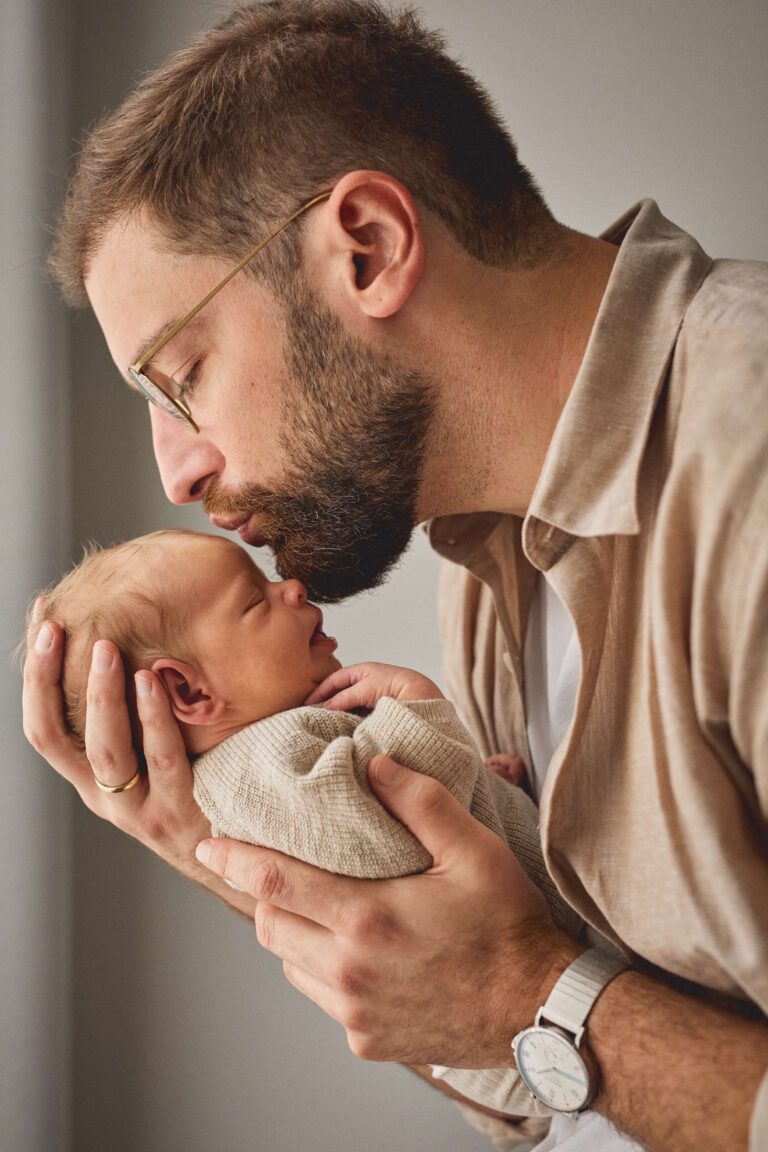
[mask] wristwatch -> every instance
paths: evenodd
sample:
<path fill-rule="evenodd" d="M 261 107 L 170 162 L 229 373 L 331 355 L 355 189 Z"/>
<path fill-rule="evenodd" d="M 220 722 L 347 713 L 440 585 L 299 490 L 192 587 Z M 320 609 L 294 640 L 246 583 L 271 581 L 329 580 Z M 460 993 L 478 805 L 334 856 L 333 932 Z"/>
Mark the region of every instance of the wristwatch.
<path fill-rule="evenodd" d="M 520 1031 L 512 1041 L 515 1061 L 522 1079 L 535 1099 L 557 1112 L 576 1113 L 583 1111 L 595 1095 L 599 1070 L 593 1056 L 581 1044 L 587 1019 L 596 1001 L 609 982 L 629 965 L 627 959 L 619 953 L 603 947 L 588 950 L 575 959 L 560 976 L 544 1005 L 539 1009 L 533 1026 Z"/>

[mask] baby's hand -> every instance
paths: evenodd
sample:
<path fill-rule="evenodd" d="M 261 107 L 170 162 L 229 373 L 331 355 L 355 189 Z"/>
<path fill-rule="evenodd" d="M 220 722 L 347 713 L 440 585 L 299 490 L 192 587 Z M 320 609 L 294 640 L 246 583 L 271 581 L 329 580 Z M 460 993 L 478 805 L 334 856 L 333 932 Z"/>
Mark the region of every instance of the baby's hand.
<path fill-rule="evenodd" d="M 484 762 L 484 766 L 488 771 L 501 777 L 511 783 L 519 786 L 525 778 L 526 768 L 522 759 L 514 754 L 499 753 L 488 757 Z"/>
<path fill-rule="evenodd" d="M 379 663 L 362 663 L 340 669 L 325 679 L 305 700 L 306 705 L 322 704 L 330 710 L 348 711 L 359 707 L 372 709 L 378 701 L 385 696 L 399 700 L 409 701 L 442 698 L 443 694 L 437 686 L 425 676 L 413 670 Z"/>

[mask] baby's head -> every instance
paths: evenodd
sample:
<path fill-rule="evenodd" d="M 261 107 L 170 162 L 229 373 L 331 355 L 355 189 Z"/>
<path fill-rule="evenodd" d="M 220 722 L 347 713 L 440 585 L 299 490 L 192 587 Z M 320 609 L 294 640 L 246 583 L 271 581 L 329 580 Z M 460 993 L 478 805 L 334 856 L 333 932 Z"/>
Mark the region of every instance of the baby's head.
<path fill-rule="evenodd" d="M 153 533 L 107 549 L 90 549 L 81 563 L 44 594 L 46 608 L 38 623 L 53 618 L 67 631 L 63 681 L 67 721 L 81 744 L 84 736 L 87 682 L 93 644 L 100 639 L 114 640 L 123 655 L 135 744 L 141 748 L 132 673 L 149 668 L 162 678 L 190 754 L 204 751 L 247 724 L 301 704 L 321 681 L 341 666 L 333 654 L 337 644 L 322 632 L 322 613 L 307 601 L 305 588 L 297 581 L 270 582 L 240 546 L 221 537 L 176 530 Z"/>

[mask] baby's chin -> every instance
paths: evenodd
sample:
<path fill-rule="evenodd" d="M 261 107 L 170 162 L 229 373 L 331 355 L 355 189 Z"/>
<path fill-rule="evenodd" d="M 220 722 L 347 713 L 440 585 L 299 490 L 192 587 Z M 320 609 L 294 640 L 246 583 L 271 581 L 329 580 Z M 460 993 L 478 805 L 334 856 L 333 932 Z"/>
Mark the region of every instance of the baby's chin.
<path fill-rule="evenodd" d="M 312 691 L 320 685 L 329 677 L 341 669 L 343 665 L 341 661 L 333 655 L 329 655 L 320 668 L 313 672 L 312 678 L 313 686 Z"/>

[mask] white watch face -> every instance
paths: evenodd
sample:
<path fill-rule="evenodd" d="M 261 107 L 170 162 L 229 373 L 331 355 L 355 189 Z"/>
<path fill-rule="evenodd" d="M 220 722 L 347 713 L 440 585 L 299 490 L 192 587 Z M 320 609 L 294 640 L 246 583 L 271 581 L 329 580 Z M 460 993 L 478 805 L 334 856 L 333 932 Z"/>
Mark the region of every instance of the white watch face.
<path fill-rule="evenodd" d="M 552 1029 L 534 1027 L 521 1032 L 515 1041 L 515 1058 L 521 1076 L 533 1094 L 542 1102 L 554 1110 L 565 1112 L 575 1112 L 586 1104 L 590 1096 L 590 1076 L 585 1064 L 572 1044 Z"/>

